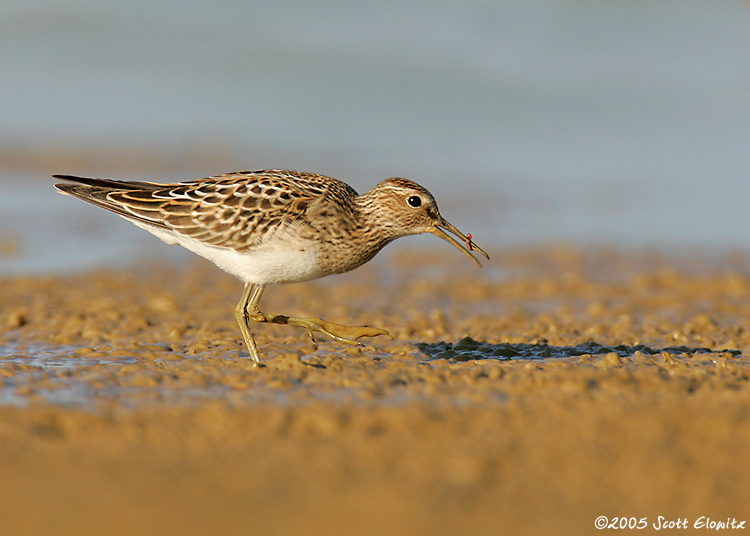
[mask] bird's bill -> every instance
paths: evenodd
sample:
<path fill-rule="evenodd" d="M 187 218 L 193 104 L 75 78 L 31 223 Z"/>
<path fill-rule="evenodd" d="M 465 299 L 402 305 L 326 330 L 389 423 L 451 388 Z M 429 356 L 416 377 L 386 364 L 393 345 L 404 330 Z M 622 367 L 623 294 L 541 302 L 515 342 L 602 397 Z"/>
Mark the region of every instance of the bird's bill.
<path fill-rule="evenodd" d="M 465 235 L 454 226 L 443 218 L 440 223 L 431 229 L 429 232 L 447 241 L 460 250 L 472 260 L 476 264 L 481 267 L 479 261 L 472 255 L 471 251 L 477 251 L 489 259 L 489 255 L 472 241 L 470 237 Z M 463 241 L 463 244 L 458 241 L 446 231 L 448 231 Z"/>

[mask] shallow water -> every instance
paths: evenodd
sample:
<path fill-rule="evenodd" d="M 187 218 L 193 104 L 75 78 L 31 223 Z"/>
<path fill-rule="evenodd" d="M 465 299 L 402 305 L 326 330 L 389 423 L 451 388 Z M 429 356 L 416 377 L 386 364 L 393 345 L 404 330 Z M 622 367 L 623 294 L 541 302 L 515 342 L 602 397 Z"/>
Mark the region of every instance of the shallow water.
<path fill-rule="evenodd" d="M 117 358 L 113 357 L 80 357 L 76 355 L 80 350 L 85 349 L 87 354 L 98 353 L 96 348 L 92 348 L 85 346 L 78 347 L 69 345 L 55 346 L 49 346 L 42 344 L 31 343 L 27 344 L 3 344 L 0 348 L 0 363 L 20 365 L 27 369 L 73 369 L 92 366 L 123 364 L 131 364 L 137 361 L 132 357 Z"/>
<path fill-rule="evenodd" d="M 186 358 L 172 359 L 154 358 L 145 353 L 141 356 L 121 358 L 104 357 L 90 358 L 74 357 L 75 348 L 22 348 L 21 352 L 6 346 L 0 349 L 0 368 L 5 371 L 6 380 L 0 389 L 0 406 L 26 407 L 39 406 L 98 410 L 111 404 L 130 411 L 153 407 L 190 407 L 213 401 L 236 407 L 250 407 L 267 404 L 279 407 L 296 407 L 319 403 L 353 406 L 399 407 L 415 403 L 448 404 L 453 407 L 472 406 L 478 402 L 474 393 L 455 391 L 449 402 L 436 397 L 433 390 L 424 391 L 411 387 L 410 375 L 395 375 L 381 384 L 371 372 L 366 375 L 374 383 L 370 384 L 356 373 L 348 381 L 305 382 L 306 375 L 254 383 L 251 389 L 239 389 L 237 384 L 199 372 L 202 366 L 214 367 L 215 356 L 191 357 L 188 367 L 177 365 Z M 553 346 L 546 344 L 496 344 L 466 339 L 454 343 L 417 343 L 409 360 L 427 365 L 438 365 L 433 372 L 439 379 L 444 364 L 472 363 L 480 367 L 472 380 L 503 377 L 501 371 L 486 364 L 495 361 L 527 361 L 543 368 L 545 364 L 583 368 L 592 364 L 604 367 L 656 366 L 662 360 L 708 374 L 718 366 L 743 366 L 741 350 L 715 350 L 683 346 L 658 349 L 642 345 L 609 347 L 590 341 L 576 346 Z M 102 374 L 102 369 L 137 364 L 143 357 L 164 365 L 173 379 L 165 381 L 159 378 L 158 368 L 134 381 L 125 374 Z M 327 369 L 332 360 L 351 360 L 351 354 L 327 348 L 304 356 L 297 366 Z M 500 389 L 482 393 L 484 405 L 506 400 L 506 394 Z M 387 352 L 367 351 L 366 358 L 390 367 Z M 264 358 L 269 367 L 278 367 L 279 355 L 270 351 Z M 185 371 L 196 367 L 197 376 L 192 372 L 181 378 Z"/>

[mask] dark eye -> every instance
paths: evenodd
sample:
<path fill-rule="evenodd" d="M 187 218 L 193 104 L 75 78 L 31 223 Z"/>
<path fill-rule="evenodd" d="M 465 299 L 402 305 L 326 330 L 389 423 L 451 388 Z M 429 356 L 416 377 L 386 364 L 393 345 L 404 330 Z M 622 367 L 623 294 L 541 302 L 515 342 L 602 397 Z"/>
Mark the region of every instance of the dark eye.
<path fill-rule="evenodd" d="M 407 200 L 408 205 L 414 208 L 416 208 L 420 207 L 422 203 L 422 199 L 418 196 L 414 195 L 415 196 L 410 196 Z"/>

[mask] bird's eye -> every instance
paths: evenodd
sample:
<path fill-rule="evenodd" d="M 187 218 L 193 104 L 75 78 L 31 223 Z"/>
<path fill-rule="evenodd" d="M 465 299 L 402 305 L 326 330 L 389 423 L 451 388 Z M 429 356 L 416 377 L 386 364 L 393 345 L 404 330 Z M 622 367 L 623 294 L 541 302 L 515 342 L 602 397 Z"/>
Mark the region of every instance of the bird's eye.
<path fill-rule="evenodd" d="M 408 205 L 414 208 L 416 208 L 420 207 L 422 203 L 422 199 L 418 196 L 414 195 L 415 196 L 410 196 L 407 200 Z"/>

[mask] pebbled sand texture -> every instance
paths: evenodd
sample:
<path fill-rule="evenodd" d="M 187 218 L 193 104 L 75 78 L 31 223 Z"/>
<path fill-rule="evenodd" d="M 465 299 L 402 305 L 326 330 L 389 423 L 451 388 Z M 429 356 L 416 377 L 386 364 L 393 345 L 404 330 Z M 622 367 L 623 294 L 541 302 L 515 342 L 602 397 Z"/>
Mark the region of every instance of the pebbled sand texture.
<path fill-rule="evenodd" d="M 264 362 L 261 368 L 241 356 L 241 338 L 232 314 L 241 284 L 200 260 L 187 266 L 162 265 L 61 277 L 19 278 L 0 280 L 0 509 L 2 534 L 67 535 L 108 534 L 593 534 L 596 516 L 666 519 L 688 518 L 690 528 L 699 517 L 748 519 L 750 488 L 750 259 L 734 254 L 659 253 L 545 248 L 491 252 L 493 260 L 483 272 L 441 249 L 394 253 L 351 274 L 267 290 L 261 303 L 265 312 L 317 316 L 334 322 L 384 327 L 395 337 L 369 339 L 362 349 L 324 340 L 314 344 L 301 329 L 263 324 L 254 329 Z"/>

